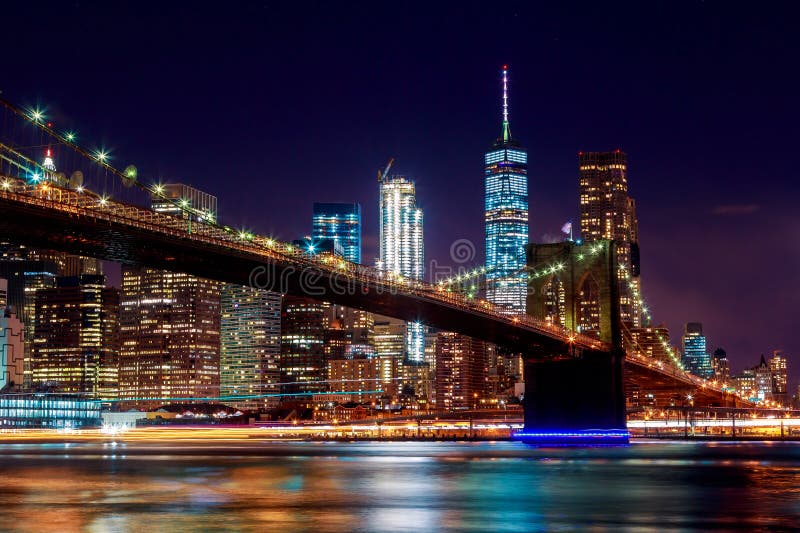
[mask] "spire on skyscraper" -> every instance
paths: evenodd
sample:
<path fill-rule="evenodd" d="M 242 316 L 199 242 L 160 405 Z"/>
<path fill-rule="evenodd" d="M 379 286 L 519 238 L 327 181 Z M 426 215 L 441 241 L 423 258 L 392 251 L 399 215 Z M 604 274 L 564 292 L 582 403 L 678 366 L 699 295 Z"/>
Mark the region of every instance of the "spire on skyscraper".
<path fill-rule="evenodd" d="M 507 142 L 511 139 L 508 108 L 508 65 L 503 65 L 502 75 L 503 77 L 503 112 L 502 135 L 502 141 Z"/>

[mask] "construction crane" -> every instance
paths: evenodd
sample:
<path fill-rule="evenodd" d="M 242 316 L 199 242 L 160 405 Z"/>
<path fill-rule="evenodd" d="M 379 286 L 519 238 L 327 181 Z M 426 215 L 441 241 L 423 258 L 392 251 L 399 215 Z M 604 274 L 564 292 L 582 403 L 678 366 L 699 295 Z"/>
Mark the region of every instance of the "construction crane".
<path fill-rule="evenodd" d="M 384 183 L 388 179 L 390 170 L 394 162 L 394 158 L 390 158 L 384 170 L 381 173 L 381 170 L 378 170 L 378 183 Z"/>

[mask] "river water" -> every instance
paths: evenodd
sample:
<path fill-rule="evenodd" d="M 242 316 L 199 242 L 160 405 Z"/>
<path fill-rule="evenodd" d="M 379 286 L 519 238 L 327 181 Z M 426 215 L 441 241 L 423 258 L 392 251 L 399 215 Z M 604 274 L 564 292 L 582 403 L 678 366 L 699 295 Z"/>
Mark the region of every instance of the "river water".
<path fill-rule="evenodd" d="M 324 443 L 239 441 L 230 443 L 38 444 L 0 446 L 0 531 L 148 531 L 305 531 L 318 533 L 348 531 L 546 531 L 595 528 L 613 531 L 628 530 L 786 529 L 800 527 L 800 443 L 742 443 L 640 442 L 620 448 L 534 448 L 518 443 Z"/>

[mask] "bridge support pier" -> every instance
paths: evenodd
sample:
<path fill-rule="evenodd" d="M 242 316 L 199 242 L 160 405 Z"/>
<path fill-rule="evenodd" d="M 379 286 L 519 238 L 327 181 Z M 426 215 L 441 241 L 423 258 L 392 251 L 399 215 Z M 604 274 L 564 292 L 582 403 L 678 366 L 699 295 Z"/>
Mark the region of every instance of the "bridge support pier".
<path fill-rule="evenodd" d="M 516 433 L 515 438 L 527 443 L 545 445 L 616 445 L 629 443 L 629 434 L 626 427 L 626 410 L 624 393 L 623 370 L 624 354 L 617 350 L 610 352 L 588 352 L 579 357 L 558 359 L 530 359 L 525 362 L 525 376 L 526 388 L 524 401 L 525 431 Z"/>

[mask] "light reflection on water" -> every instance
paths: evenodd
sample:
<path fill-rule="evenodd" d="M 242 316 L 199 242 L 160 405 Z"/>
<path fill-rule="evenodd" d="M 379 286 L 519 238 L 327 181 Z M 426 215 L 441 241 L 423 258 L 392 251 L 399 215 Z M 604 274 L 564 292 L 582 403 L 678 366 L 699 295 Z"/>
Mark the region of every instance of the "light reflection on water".
<path fill-rule="evenodd" d="M 0 531 L 8 531 L 306 531 L 526 531 L 597 527 L 609 530 L 631 529 L 792 528 L 800 521 L 800 445 L 791 443 L 645 443 L 623 448 L 537 449 L 514 443 L 278 443 L 238 442 L 225 446 L 215 443 L 188 445 L 119 444 L 112 449 L 96 444 L 0 446 Z"/>

